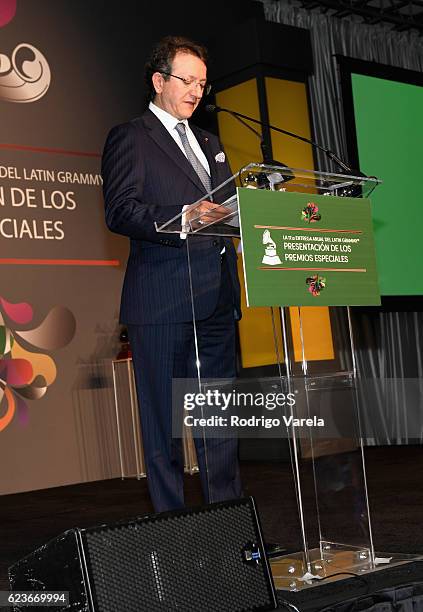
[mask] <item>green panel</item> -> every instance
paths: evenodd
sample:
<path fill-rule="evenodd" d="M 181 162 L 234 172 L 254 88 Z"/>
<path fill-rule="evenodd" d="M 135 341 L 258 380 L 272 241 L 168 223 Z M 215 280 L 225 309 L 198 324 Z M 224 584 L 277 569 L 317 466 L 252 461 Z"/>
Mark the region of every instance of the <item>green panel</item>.
<path fill-rule="evenodd" d="M 422 209 L 421 185 L 423 128 L 423 87 L 364 75 L 352 74 L 353 97 L 360 167 L 363 172 L 374 175 L 383 180 L 372 196 L 372 205 L 379 280 L 382 295 L 423 295 L 423 277 L 417 269 L 417 262 L 421 259 Z"/>
<path fill-rule="evenodd" d="M 238 194 L 247 299 L 248 306 L 295 305 L 299 306 L 380 305 L 370 205 L 369 199 L 340 198 L 298 193 L 286 193 L 238 188 Z"/>

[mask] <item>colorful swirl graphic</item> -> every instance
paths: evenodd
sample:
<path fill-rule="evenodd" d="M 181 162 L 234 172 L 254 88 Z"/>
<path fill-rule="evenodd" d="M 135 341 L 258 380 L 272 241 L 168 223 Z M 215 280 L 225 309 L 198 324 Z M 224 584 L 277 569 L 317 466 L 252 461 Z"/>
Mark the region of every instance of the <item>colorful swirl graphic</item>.
<path fill-rule="evenodd" d="M 35 102 L 45 95 L 49 87 L 51 79 L 51 74 L 49 65 L 45 57 L 37 48 L 30 44 L 26 43 L 22 43 L 17 45 L 12 54 L 11 58 L 4 54 L 0 53 L 0 99 L 7 102 L 24 103 Z"/>
<path fill-rule="evenodd" d="M 19 103 L 27 103 L 34 102 L 43 97 L 49 88 L 51 80 L 51 72 L 47 60 L 40 50 L 28 43 L 22 43 L 17 45 L 10 57 L 0 51 L 0 101 Z M 16 16 L 16 0 L 0 0 L 0 28 L 6 26 Z"/>
<path fill-rule="evenodd" d="M 56 379 L 57 371 L 56 365 L 52 357 L 38 350 L 52 351 L 67 345 L 72 339 L 75 333 L 76 325 L 75 317 L 67 308 L 60 306 L 53 307 L 41 323 L 35 328 L 22 330 L 17 328 L 24 326 L 28 326 L 33 318 L 33 307 L 27 303 L 11 303 L 0 296 L 0 432 L 8 426 L 16 415 L 19 423 L 24 426 L 29 421 L 29 410 L 26 400 L 34 400 L 39 399 L 45 395 L 48 388 Z"/>

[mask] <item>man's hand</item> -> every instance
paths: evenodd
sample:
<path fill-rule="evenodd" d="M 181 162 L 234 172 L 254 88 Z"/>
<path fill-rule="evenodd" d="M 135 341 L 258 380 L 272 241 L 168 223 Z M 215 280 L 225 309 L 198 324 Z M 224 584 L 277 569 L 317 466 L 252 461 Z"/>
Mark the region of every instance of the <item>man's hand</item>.
<path fill-rule="evenodd" d="M 208 201 L 203 200 L 194 209 L 186 213 L 186 220 L 190 223 L 192 227 L 201 227 L 201 225 L 207 224 L 218 221 L 230 214 L 231 211 L 227 208 L 221 205 Z"/>

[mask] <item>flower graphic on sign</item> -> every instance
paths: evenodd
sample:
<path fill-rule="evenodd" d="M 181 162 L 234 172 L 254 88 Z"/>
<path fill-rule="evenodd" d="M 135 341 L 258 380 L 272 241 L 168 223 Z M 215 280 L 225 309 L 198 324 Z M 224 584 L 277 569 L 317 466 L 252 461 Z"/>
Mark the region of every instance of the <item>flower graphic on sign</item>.
<path fill-rule="evenodd" d="M 21 425 L 27 424 L 29 417 L 29 412 L 27 400 L 37 400 L 45 395 L 48 388 L 56 379 L 57 371 L 56 365 L 51 356 L 40 351 L 46 351 L 51 352 L 68 344 L 75 334 L 76 324 L 74 316 L 67 308 L 60 306 L 53 307 L 39 325 L 30 329 L 19 329 L 28 326 L 33 318 L 33 307 L 27 303 L 11 303 L 0 297 L 0 431 L 4 430 L 16 416 Z"/>
<path fill-rule="evenodd" d="M 310 277 L 306 278 L 306 283 L 308 286 L 308 291 L 315 297 L 319 296 L 321 292 L 326 286 L 326 278 L 320 276 L 317 274 Z"/>
<path fill-rule="evenodd" d="M 310 201 L 303 209 L 301 213 L 301 219 L 308 223 L 313 223 L 321 220 L 321 216 L 318 206 Z"/>

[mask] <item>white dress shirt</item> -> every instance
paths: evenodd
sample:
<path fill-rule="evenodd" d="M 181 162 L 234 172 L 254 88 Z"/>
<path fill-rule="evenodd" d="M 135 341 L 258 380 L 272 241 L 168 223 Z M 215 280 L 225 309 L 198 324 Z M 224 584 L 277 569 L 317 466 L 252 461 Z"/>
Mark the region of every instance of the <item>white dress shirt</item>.
<path fill-rule="evenodd" d="M 185 126 L 186 135 L 189 143 L 196 156 L 209 175 L 210 177 L 210 168 L 207 159 L 202 150 L 197 140 L 188 123 L 188 119 L 180 120 L 174 117 L 166 111 L 157 106 L 152 102 L 149 103 L 149 108 L 157 117 L 175 141 L 183 153 L 187 157 L 186 153 L 179 135 L 175 128 L 178 123 L 183 123 Z"/>
<path fill-rule="evenodd" d="M 149 110 L 154 113 L 175 141 L 185 156 L 187 156 L 179 134 L 176 129 L 176 125 L 182 122 L 185 126 L 185 130 L 188 141 L 193 151 L 200 162 L 210 176 L 210 168 L 207 159 L 202 150 L 197 140 L 188 123 L 188 119 L 180 120 L 156 105 L 152 101 L 149 104 Z M 186 233 L 182 232 L 181 231 L 180 236 L 182 239 L 186 239 Z M 181 220 L 182 222 L 182 227 L 185 223 L 185 215 L 183 215 Z M 184 205 L 182 211 L 183 213 L 189 205 Z"/>

